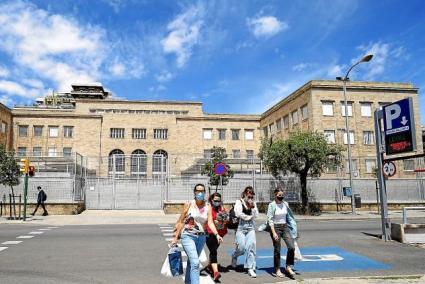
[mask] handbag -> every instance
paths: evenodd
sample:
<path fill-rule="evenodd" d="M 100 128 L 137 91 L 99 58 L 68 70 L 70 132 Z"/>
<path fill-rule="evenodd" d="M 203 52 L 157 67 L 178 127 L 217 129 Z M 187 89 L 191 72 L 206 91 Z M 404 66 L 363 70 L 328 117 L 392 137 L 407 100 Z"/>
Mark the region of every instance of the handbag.
<path fill-rule="evenodd" d="M 167 255 L 168 260 L 169 264 L 169 269 L 172 276 L 178 276 L 183 274 L 183 266 L 182 255 L 181 250 L 177 247 L 172 247 L 169 251 Z"/>
<path fill-rule="evenodd" d="M 302 255 L 300 251 L 300 249 L 298 245 L 297 241 L 294 241 L 294 245 L 295 249 L 294 259 L 297 261 L 299 261 L 303 259 Z"/>

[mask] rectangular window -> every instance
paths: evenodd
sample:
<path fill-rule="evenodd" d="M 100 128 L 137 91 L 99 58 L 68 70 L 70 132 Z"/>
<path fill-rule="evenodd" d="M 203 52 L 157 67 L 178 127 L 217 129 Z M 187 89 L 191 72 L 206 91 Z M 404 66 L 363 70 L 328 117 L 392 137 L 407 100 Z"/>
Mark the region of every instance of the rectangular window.
<path fill-rule="evenodd" d="M 254 130 L 249 130 L 245 129 L 245 140 L 253 140 L 254 138 Z"/>
<path fill-rule="evenodd" d="M 254 150 L 246 150 L 246 158 L 249 159 L 254 159 Z"/>
<path fill-rule="evenodd" d="M 352 170 L 353 172 L 358 170 L 357 164 L 357 160 L 356 159 L 352 159 Z M 349 161 L 350 160 L 346 159 L 346 173 L 349 173 Z"/>
<path fill-rule="evenodd" d="M 364 144 L 367 145 L 373 145 L 374 143 L 374 132 L 372 131 L 363 131 L 363 136 Z"/>
<path fill-rule="evenodd" d="M 24 157 L 28 154 L 26 154 L 26 149 L 28 148 L 24 147 L 18 147 L 17 154 L 19 157 Z"/>
<path fill-rule="evenodd" d="M 374 172 L 376 167 L 376 163 L 375 159 L 365 159 L 365 163 L 366 173 L 372 173 Z"/>
<path fill-rule="evenodd" d="M 335 130 L 324 130 L 324 135 L 326 139 L 329 144 L 334 144 L 336 142 L 335 139 Z"/>
<path fill-rule="evenodd" d="M 351 117 L 352 115 L 352 104 L 351 102 L 347 102 L 347 104 L 348 116 Z M 341 112 L 342 116 L 345 116 L 345 103 L 343 102 L 341 102 Z"/>
<path fill-rule="evenodd" d="M 49 137 L 58 137 L 58 130 L 59 130 L 58 126 L 49 126 Z"/>
<path fill-rule="evenodd" d="M 333 116 L 333 102 L 322 102 L 322 114 L 325 116 Z"/>
<path fill-rule="evenodd" d="M 63 150 L 63 156 L 66 157 L 70 157 L 72 153 L 72 148 L 70 147 L 64 147 Z"/>
<path fill-rule="evenodd" d="M 7 131 L 7 123 L 2 121 L 1 124 L 1 133 L 6 133 Z"/>
<path fill-rule="evenodd" d="M 203 139 L 207 140 L 211 140 L 212 138 L 212 129 L 203 129 Z"/>
<path fill-rule="evenodd" d="M 225 140 L 226 138 L 226 129 L 218 129 L 218 132 L 219 140 Z"/>
<path fill-rule="evenodd" d="M 154 139 L 164 139 L 162 140 L 168 139 L 168 129 L 154 129 Z"/>
<path fill-rule="evenodd" d="M 234 149 L 233 151 L 232 149 L 233 158 L 236 159 L 240 158 L 240 150 L 238 150 Z"/>
<path fill-rule="evenodd" d="M 27 137 L 28 135 L 28 126 L 24 125 L 19 125 L 18 128 L 19 137 Z"/>
<path fill-rule="evenodd" d="M 56 157 L 57 155 L 56 147 L 49 147 L 48 150 L 48 157 Z"/>
<path fill-rule="evenodd" d="M 238 129 L 232 129 L 232 140 L 237 140 L 241 139 L 239 137 L 240 130 Z"/>
<path fill-rule="evenodd" d="M 331 157 L 329 161 L 329 163 L 327 167 L 326 168 L 326 173 L 336 173 L 338 169 L 337 166 L 337 162 L 335 157 Z"/>
<path fill-rule="evenodd" d="M 33 155 L 34 157 L 38 157 L 42 156 L 42 147 L 33 147 Z"/>
<path fill-rule="evenodd" d="M 276 125 L 277 132 L 281 131 L 282 127 L 282 119 L 279 119 L 275 121 Z"/>
<path fill-rule="evenodd" d="M 67 138 L 71 138 L 73 137 L 73 133 L 74 127 L 72 126 L 64 126 L 64 137 Z"/>
<path fill-rule="evenodd" d="M 34 126 L 33 128 L 35 138 L 36 137 L 41 137 L 43 132 L 43 126 Z"/>
<path fill-rule="evenodd" d="M 268 127 L 263 127 L 263 133 L 265 138 L 269 137 L 268 136 Z"/>
<path fill-rule="evenodd" d="M 354 144 L 355 143 L 354 136 L 354 131 L 351 131 L 350 129 L 350 134 L 349 136 L 350 140 L 350 144 Z M 344 144 L 348 144 L 347 135 L 346 131 L 344 131 L 344 137 L 343 135 Z"/>
<path fill-rule="evenodd" d="M 110 138 L 124 139 L 122 138 L 124 138 L 125 129 L 123 128 L 110 128 Z"/>
<path fill-rule="evenodd" d="M 204 149 L 204 158 L 207 159 L 211 159 L 212 157 L 212 150 L 210 149 Z"/>
<path fill-rule="evenodd" d="M 284 129 L 288 129 L 289 127 L 289 115 L 285 115 L 287 116 L 283 117 L 283 125 Z"/>
<path fill-rule="evenodd" d="M 146 129 L 142 128 L 133 128 L 132 131 L 132 138 L 135 139 L 146 139 L 146 133 L 147 133 Z"/>
<path fill-rule="evenodd" d="M 299 120 L 298 119 L 298 110 L 295 111 L 291 113 L 292 121 L 293 125 L 294 125 L 298 124 Z"/>
<path fill-rule="evenodd" d="M 270 134 L 274 134 L 275 130 L 274 127 L 274 123 L 270 123 L 272 124 L 269 124 L 269 132 Z"/>
<path fill-rule="evenodd" d="M 308 118 L 308 106 L 307 104 L 301 107 L 302 119 L 304 120 Z"/>
<path fill-rule="evenodd" d="M 414 160 L 412 159 L 406 159 L 408 160 L 403 160 L 403 167 L 404 171 L 414 171 Z"/>
<path fill-rule="evenodd" d="M 360 103 L 361 115 L 363 117 L 371 117 L 372 115 L 372 104 L 368 102 L 362 102 Z"/>

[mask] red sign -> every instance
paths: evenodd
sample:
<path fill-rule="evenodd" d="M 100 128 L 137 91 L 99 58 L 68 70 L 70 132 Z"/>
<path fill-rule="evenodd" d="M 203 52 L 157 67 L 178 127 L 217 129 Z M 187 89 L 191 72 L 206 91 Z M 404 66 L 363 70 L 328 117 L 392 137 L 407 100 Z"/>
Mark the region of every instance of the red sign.
<path fill-rule="evenodd" d="M 226 164 L 219 162 L 221 163 L 216 163 L 214 166 L 214 173 L 217 175 L 224 175 L 227 171 L 227 169 Z"/>

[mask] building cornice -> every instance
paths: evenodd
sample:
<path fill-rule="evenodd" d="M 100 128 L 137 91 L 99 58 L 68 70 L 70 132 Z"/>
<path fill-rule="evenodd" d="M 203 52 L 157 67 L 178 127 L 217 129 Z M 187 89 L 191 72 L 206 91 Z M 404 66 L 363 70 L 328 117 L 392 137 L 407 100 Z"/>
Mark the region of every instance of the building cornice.
<path fill-rule="evenodd" d="M 215 116 L 207 115 L 209 116 L 195 117 L 177 117 L 176 120 L 191 121 L 234 121 L 239 122 L 237 121 L 250 122 L 260 122 L 260 118 L 259 116 L 255 117 L 249 117 L 251 116 L 243 117 L 233 117 L 227 116 L 229 117 L 223 116 Z"/>
<path fill-rule="evenodd" d="M 14 112 L 13 117 L 35 118 L 72 118 L 91 119 L 101 119 L 104 117 L 101 115 L 94 115 L 74 114 L 55 114 L 37 113 L 15 113 Z"/>
<path fill-rule="evenodd" d="M 183 105 L 187 104 L 192 105 L 200 105 L 204 104 L 202 102 L 188 101 L 165 101 L 135 100 L 111 100 L 105 99 L 107 100 L 89 99 L 76 99 L 77 104 L 78 103 L 97 103 L 124 104 L 153 104 L 174 105 Z"/>

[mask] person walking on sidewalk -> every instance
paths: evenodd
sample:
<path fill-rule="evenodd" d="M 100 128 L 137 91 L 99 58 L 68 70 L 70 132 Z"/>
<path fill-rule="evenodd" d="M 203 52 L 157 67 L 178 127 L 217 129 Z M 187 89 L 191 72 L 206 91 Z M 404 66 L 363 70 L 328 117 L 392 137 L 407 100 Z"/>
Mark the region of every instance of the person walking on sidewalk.
<path fill-rule="evenodd" d="M 199 256 L 202 251 L 206 241 L 206 227 L 207 223 L 213 235 L 216 237 L 218 244 L 223 241 L 216 228 L 213 222 L 211 205 L 205 201 L 205 186 L 202 184 L 197 184 L 194 188 L 194 200 L 184 206 L 183 211 L 175 226 L 174 235 L 171 245 L 175 246 L 180 238 L 184 250 L 188 258 L 186 270 L 185 281 L 186 284 L 199 284 L 200 280 L 200 265 Z"/>
<path fill-rule="evenodd" d="M 36 207 L 34 211 L 31 215 L 34 216 L 36 213 L 40 205 L 44 211 L 42 215 L 45 216 L 49 215 L 48 214 L 47 210 L 46 210 L 44 202 L 46 201 L 47 197 L 46 193 L 41 189 L 41 186 L 38 186 L 37 188 L 38 192 L 37 199 L 37 203 Z"/>
<path fill-rule="evenodd" d="M 216 192 L 211 194 L 209 200 L 211 207 L 212 217 L 216 228 L 219 235 L 223 237 L 227 234 L 227 230 L 228 214 L 225 209 L 222 205 L 222 201 L 221 194 Z M 218 248 L 220 244 L 217 239 L 212 230 L 207 225 L 207 230 L 208 234 L 206 239 L 206 243 L 210 253 L 209 256 L 210 263 L 209 267 L 212 273 L 214 281 L 218 281 L 221 276 L 218 269 L 217 252 Z"/>
<path fill-rule="evenodd" d="M 273 275 L 277 277 L 284 277 L 284 275 L 280 269 L 280 263 L 281 257 L 280 253 L 281 247 L 281 239 L 283 239 L 287 247 L 286 264 L 285 271 L 290 278 L 294 278 L 295 274 L 291 267 L 294 265 L 295 248 L 294 241 L 297 236 L 297 226 L 291 210 L 287 202 L 283 200 L 284 198 L 284 193 L 282 188 L 274 189 L 275 200 L 268 205 L 267 216 L 267 221 L 270 228 L 270 235 L 273 243 L 274 251 L 274 266 L 275 272 Z"/>
<path fill-rule="evenodd" d="M 239 218 L 239 222 L 236 234 L 236 248 L 232 255 L 231 267 L 236 268 L 237 264 L 237 258 L 242 255 L 245 255 L 245 259 L 244 268 L 248 270 L 248 274 L 254 279 L 256 276 L 256 244 L 255 223 L 254 219 L 258 216 L 258 210 L 254 198 L 255 194 L 252 186 L 248 186 L 243 191 L 240 199 L 236 200 L 234 207 L 235 216 Z"/>

